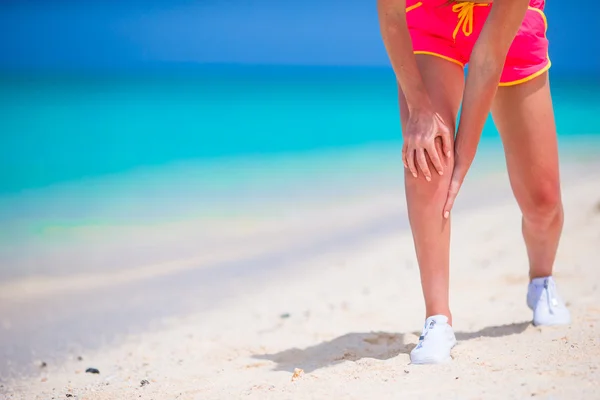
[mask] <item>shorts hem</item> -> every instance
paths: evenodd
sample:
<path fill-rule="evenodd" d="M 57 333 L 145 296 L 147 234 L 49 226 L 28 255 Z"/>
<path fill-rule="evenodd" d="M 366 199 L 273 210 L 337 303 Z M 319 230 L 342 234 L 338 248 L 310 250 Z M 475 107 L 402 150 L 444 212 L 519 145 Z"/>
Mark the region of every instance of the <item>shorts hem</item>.
<path fill-rule="evenodd" d="M 499 85 L 501 87 L 514 86 L 520 84 L 525 83 L 534 79 L 546 72 L 550 69 L 551 65 L 551 62 L 548 58 L 548 61 L 546 65 L 541 69 L 532 74 L 520 79 L 512 81 L 504 82 L 500 82 Z"/>
<path fill-rule="evenodd" d="M 413 53 L 416 55 L 428 55 L 438 57 L 458 65 L 464 68 L 465 65 L 461 62 L 457 60 L 447 56 L 438 53 L 427 51 L 422 51 L 418 50 L 420 51 L 414 51 Z"/>

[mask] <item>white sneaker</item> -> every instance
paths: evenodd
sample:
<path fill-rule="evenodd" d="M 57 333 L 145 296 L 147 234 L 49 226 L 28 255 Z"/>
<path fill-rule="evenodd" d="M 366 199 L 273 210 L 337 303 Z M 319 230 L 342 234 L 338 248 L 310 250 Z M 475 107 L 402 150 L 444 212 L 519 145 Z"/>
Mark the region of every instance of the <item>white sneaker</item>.
<path fill-rule="evenodd" d="M 558 295 L 555 282 L 551 275 L 548 277 L 536 278 L 529 284 L 527 296 L 527 304 L 529 308 L 533 310 L 533 324 L 537 326 L 564 325 L 569 324 L 571 320 L 569 311 L 563 301 Z"/>
<path fill-rule="evenodd" d="M 410 355 L 412 364 L 430 364 L 443 363 L 451 360 L 450 351 L 456 344 L 456 340 L 453 329 L 448 323 L 448 318 L 443 315 L 437 315 L 427 318 L 422 334 L 416 347 L 411 351 Z"/>

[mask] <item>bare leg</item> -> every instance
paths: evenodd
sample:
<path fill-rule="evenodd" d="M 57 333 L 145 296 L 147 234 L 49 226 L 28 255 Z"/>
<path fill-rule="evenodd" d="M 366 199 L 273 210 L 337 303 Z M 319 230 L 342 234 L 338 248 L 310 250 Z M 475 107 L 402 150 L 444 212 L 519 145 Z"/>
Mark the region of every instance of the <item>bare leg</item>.
<path fill-rule="evenodd" d="M 405 169 L 405 185 L 409 219 L 419 266 L 426 309 L 426 317 L 434 315 L 447 315 L 451 324 L 451 314 L 449 304 L 449 263 L 450 219 L 443 219 L 443 206 L 446 200 L 454 162 L 450 159 L 450 164 L 445 168 L 443 177 L 433 173 L 431 182 L 427 182 L 421 173 L 418 178 L 414 178 L 409 171 Z M 450 126 L 454 127 L 464 88 L 464 71 L 457 65 L 436 57 L 425 55 L 417 55 L 417 62 L 428 93 L 435 110 Z M 408 111 L 404 97 L 400 89 L 399 96 L 401 121 L 404 128 L 408 117 Z M 430 162 L 431 171 L 435 170 Z"/>
<path fill-rule="evenodd" d="M 506 156 L 506 160 L 512 189 L 522 212 L 522 230 L 528 254 L 530 279 L 551 276 L 563 223 L 563 212 L 560 189 L 558 151 L 555 122 L 547 72 L 529 82 L 511 87 L 499 87 L 492 109 L 493 118 L 502 138 Z"/>

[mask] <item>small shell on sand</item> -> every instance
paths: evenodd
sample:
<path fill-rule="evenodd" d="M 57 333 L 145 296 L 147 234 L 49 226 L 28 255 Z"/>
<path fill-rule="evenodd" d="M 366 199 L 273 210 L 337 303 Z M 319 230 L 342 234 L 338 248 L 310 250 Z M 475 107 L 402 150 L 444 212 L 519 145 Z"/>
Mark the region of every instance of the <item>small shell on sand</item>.
<path fill-rule="evenodd" d="M 300 378 L 304 373 L 303 369 L 297 368 L 295 368 L 291 380 L 292 382 Z"/>

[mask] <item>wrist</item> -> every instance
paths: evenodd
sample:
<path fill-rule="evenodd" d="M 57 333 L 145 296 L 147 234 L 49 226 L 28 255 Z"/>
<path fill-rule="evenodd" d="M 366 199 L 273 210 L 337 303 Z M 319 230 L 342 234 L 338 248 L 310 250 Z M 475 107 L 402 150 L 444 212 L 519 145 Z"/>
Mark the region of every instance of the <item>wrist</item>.
<path fill-rule="evenodd" d="M 413 98 L 410 102 L 407 98 L 407 106 L 409 113 L 409 115 L 413 116 L 417 116 L 421 115 L 426 116 L 433 114 L 433 108 L 430 99 L 426 94 L 418 98 Z"/>
<path fill-rule="evenodd" d="M 401 85 L 399 80 L 398 83 L 402 91 L 410 114 L 432 114 L 432 104 L 426 89 L 420 77 L 415 77 Z"/>

